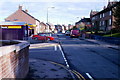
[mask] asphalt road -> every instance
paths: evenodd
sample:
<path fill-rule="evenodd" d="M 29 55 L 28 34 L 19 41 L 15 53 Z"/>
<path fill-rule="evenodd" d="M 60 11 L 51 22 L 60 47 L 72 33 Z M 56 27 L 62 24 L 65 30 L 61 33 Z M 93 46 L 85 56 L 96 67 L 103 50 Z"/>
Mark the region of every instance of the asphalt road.
<path fill-rule="evenodd" d="M 71 38 L 67 36 L 63 35 L 59 35 L 59 39 L 63 48 L 63 50 L 67 59 L 71 69 L 73 69 L 77 71 L 83 75 L 87 78 L 86 76 L 91 77 L 96 80 L 98 79 L 99 80 L 99 79 L 106 80 L 113 80 L 120 79 L 120 63 L 119 56 L 120 58 L 119 50 L 117 50 L 110 48 L 103 44 L 104 45 L 100 45 L 95 43 L 89 42 L 85 40 L 75 38 Z"/>
<path fill-rule="evenodd" d="M 51 47 L 46 47 L 40 48 L 36 46 L 36 48 L 33 48 L 29 50 L 30 54 L 30 56 L 29 54 L 30 59 L 38 59 L 43 60 L 57 62 L 55 63 L 61 64 L 67 67 L 67 65 L 66 63 L 70 64 L 69 65 L 70 70 L 71 69 L 74 74 L 76 70 L 78 73 L 79 71 L 78 75 L 81 75 L 85 77 L 86 79 L 87 80 L 90 78 L 92 79 L 90 80 L 115 80 L 119 78 L 120 80 L 120 62 L 119 57 L 120 57 L 119 52 L 120 51 L 107 46 L 107 44 L 102 44 L 100 45 L 96 43 L 82 39 L 75 38 L 71 38 L 68 36 L 63 35 L 65 34 L 59 34 L 59 35 L 57 38 L 54 34 L 55 40 L 56 41 L 50 41 L 47 43 L 60 43 L 62 47 L 62 52 L 63 50 L 64 56 L 62 53 L 59 46 L 55 52 L 55 48 L 53 46 Z M 64 58 L 65 57 L 67 60 L 67 62 L 66 61 Z"/>

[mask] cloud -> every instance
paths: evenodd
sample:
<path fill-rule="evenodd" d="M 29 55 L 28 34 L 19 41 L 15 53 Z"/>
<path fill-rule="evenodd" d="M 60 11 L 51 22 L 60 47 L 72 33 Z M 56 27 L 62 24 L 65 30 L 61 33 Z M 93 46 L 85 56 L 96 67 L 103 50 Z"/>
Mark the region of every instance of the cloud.
<path fill-rule="evenodd" d="M 69 8 L 68 9 L 68 10 L 75 11 L 88 10 L 85 8 L 74 8 L 76 7 L 72 8 L 73 7 Z"/>

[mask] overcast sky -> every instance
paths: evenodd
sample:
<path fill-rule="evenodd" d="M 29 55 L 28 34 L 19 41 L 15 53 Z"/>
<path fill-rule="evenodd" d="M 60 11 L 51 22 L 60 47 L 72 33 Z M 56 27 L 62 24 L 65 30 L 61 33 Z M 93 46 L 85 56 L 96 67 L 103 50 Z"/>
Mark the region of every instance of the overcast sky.
<path fill-rule="evenodd" d="M 57 24 L 72 24 L 79 20 L 83 17 L 84 17 L 88 18 L 91 10 L 95 10 L 99 11 L 104 8 L 102 7 L 105 6 L 106 6 L 108 1 L 108 0 L 0 0 L 0 22 L 2 19 L 2 21 L 8 16 L 13 13 L 17 10 L 19 5 L 22 5 L 23 6 L 23 10 L 27 9 L 29 14 L 30 14 L 41 21 L 41 22 L 45 22 L 46 24 L 47 18 L 47 8 L 50 7 L 56 7 L 54 8 L 49 8 L 48 11 L 48 19 L 50 23 Z M 110 0 L 111 1 L 113 0 Z"/>

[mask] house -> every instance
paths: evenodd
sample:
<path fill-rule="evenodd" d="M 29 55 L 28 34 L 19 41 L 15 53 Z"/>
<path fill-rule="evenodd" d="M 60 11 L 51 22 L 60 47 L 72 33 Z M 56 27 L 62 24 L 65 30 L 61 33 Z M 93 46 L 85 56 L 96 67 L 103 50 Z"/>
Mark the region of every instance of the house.
<path fill-rule="evenodd" d="M 45 23 L 48 25 L 49 31 L 50 32 L 54 32 L 55 28 L 55 26 L 51 23 Z"/>
<path fill-rule="evenodd" d="M 96 31 L 99 31 L 108 32 L 112 29 L 116 27 L 114 26 L 113 25 L 114 18 L 113 14 L 113 10 L 117 4 L 117 2 L 115 1 L 111 2 L 108 2 L 108 3 L 107 7 L 104 6 L 103 10 L 99 11 L 100 12 L 91 11 L 90 14 L 91 21 L 92 27 L 94 27 Z"/>
<path fill-rule="evenodd" d="M 40 22 L 40 33 L 45 33 L 47 29 L 47 25 L 43 22 Z"/>
<path fill-rule="evenodd" d="M 28 11 L 29 10 L 22 10 L 22 6 L 19 6 L 18 10 L 6 18 L 5 21 L 9 21 L 18 22 L 27 22 L 25 23 L 30 24 L 31 29 L 32 33 L 32 34 L 36 34 L 40 32 L 40 21 L 34 17 L 29 14 Z M 35 26 L 32 26 L 33 25 Z"/>
<path fill-rule="evenodd" d="M 80 30 L 87 29 L 91 28 L 91 22 L 90 18 L 82 18 L 82 19 L 74 24 L 79 25 L 80 29 Z"/>

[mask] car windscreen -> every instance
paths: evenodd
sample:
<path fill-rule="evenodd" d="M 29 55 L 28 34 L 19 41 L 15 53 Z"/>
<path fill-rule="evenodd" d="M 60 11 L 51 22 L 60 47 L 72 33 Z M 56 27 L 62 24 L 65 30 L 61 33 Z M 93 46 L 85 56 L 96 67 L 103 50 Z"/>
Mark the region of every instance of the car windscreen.
<path fill-rule="evenodd" d="M 39 34 L 39 36 L 45 36 L 45 34 Z"/>

